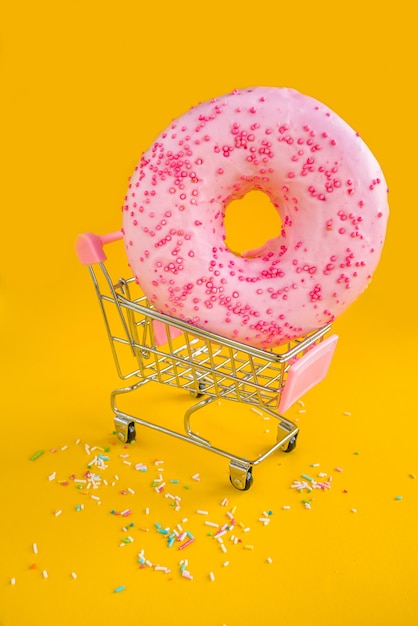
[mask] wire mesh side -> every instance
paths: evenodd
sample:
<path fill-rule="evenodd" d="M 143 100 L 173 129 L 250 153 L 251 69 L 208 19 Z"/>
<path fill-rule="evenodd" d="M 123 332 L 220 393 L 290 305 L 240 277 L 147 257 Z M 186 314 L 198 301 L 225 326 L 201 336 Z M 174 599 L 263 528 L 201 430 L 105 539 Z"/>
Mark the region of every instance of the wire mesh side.
<path fill-rule="evenodd" d="M 190 326 L 153 310 L 145 296 L 141 294 L 133 279 L 119 279 L 114 285 L 104 265 L 100 263 L 100 271 L 97 275 L 90 266 L 90 270 L 103 315 L 118 374 L 124 380 L 135 377 L 216 397 L 272 408 L 278 407 L 280 393 L 284 386 L 289 366 L 324 338 L 326 328 L 300 340 L 296 340 L 275 351 L 267 351 L 256 349 Z M 157 346 L 155 330 L 155 323 L 160 324 L 160 338 Z"/>

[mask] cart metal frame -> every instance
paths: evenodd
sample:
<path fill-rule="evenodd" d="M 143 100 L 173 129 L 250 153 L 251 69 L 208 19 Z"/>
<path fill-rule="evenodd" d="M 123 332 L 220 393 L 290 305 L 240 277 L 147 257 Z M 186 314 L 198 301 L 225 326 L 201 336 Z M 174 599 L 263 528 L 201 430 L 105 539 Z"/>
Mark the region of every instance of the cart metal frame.
<path fill-rule="evenodd" d="M 273 350 L 263 350 L 212 333 L 157 311 L 142 292 L 133 277 L 113 280 L 107 269 L 103 246 L 123 237 L 119 231 L 102 237 L 87 232 L 77 238 L 76 247 L 80 262 L 88 266 L 105 324 L 118 375 L 124 381 L 134 381 L 132 384 L 112 390 L 111 403 L 117 437 L 124 442 L 130 442 L 136 438 L 136 425 L 145 426 L 193 444 L 229 459 L 230 482 L 238 490 L 248 490 L 253 481 L 252 469 L 278 450 L 289 452 L 295 449 L 299 427 L 281 414 L 305 393 L 326 376 L 338 337 L 330 334 L 331 324 Z M 249 459 L 212 445 L 210 441 L 191 429 L 191 416 L 219 398 L 251 406 L 277 420 L 276 442 L 257 458 Z M 196 401 L 185 411 L 183 423 L 184 431 L 172 430 L 119 408 L 118 401 L 123 396 L 137 391 L 150 382 L 155 382 L 189 391 Z"/>

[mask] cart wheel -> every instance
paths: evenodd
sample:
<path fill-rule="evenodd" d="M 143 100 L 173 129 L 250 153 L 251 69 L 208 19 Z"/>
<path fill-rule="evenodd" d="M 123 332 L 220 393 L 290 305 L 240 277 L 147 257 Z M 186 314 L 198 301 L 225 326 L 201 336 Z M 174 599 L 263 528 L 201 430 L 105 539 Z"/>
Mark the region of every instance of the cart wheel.
<path fill-rule="evenodd" d="M 236 466 L 231 461 L 230 468 L 230 481 L 233 486 L 237 489 L 241 491 L 248 491 L 253 483 L 252 469 L 252 465 L 245 469 L 240 468 Z"/>
<path fill-rule="evenodd" d="M 287 443 L 286 448 L 282 448 L 285 453 L 289 453 L 293 451 L 295 449 L 297 441 L 297 435 L 296 433 Z"/>
<path fill-rule="evenodd" d="M 193 397 L 198 398 L 202 397 L 204 395 L 205 383 L 201 381 L 200 381 L 198 385 L 198 391 L 196 391 L 194 390 L 190 392 Z"/>
<path fill-rule="evenodd" d="M 238 486 L 236 479 L 235 481 L 231 475 L 230 477 L 230 481 L 233 486 L 237 489 L 241 491 L 245 491 L 249 490 L 253 483 L 253 477 L 251 471 L 249 471 L 245 479 L 245 482 L 241 482 Z"/>
<path fill-rule="evenodd" d="M 130 443 L 136 440 L 136 431 L 134 422 L 130 422 L 127 429 L 126 443 Z"/>

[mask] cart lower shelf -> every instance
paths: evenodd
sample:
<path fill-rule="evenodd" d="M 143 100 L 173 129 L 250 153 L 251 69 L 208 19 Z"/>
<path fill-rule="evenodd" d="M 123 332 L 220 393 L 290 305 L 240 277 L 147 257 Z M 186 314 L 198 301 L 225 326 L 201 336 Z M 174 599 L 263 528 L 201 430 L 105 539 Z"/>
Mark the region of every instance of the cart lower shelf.
<path fill-rule="evenodd" d="M 247 491 L 253 483 L 253 468 L 262 462 L 278 450 L 288 453 L 295 450 L 299 428 L 292 422 L 265 407 L 263 411 L 277 420 L 277 429 L 276 442 L 255 459 L 248 459 L 212 445 L 210 441 L 202 437 L 191 429 L 190 420 L 192 414 L 214 401 L 215 397 L 204 397 L 188 409 L 184 415 L 184 432 L 180 432 L 120 410 L 117 406 L 116 401 L 119 395 L 135 391 L 142 387 L 147 381 L 141 381 L 134 385 L 114 390 L 111 397 L 112 408 L 114 413 L 114 422 L 116 435 L 121 442 L 131 443 L 137 438 L 137 425 L 144 426 L 192 444 L 229 459 L 229 473 L 231 485 L 241 491 Z"/>

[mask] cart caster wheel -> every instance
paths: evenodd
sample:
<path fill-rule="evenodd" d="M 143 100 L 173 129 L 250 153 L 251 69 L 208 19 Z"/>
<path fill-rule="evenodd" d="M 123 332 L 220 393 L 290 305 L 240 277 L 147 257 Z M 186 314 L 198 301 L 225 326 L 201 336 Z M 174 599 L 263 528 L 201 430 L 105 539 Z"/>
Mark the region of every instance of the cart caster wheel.
<path fill-rule="evenodd" d="M 196 398 L 200 398 L 204 395 L 205 383 L 203 382 L 199 382 L 198 387 L 198 391 L 193 390 L 192 392 L 191 390 L 191 395 Z"/>
<path fill-rule="evenodd" d="M 135 425 L 132 421 L 131 423 L 129 423 L 127 430 L 126 443 L 132 443 L 136 438 L 136 432 Z"/>
<path fill-rule="evenodd" d="M 241 491 L 248 491 L 253 483 L 252 466 L 248 466 L 237 462 L 231 461 L 230 466 L 230 481 L 233 486 L 237 489 Z"/>
<path fill-rule="evenodd" d="M 248 470 L 247 474 L 243 480 L 235 477 L 235 479 L 231 474 L 230 477 L 230 481 L 233 486 L 237 489 L 241 491 L 245 491 L 249 490 L 253 483 L 253 479 L 252 472 L 251 470 Z"/>
<path fill-rule="evenodd" d="M 289 453 L 293 451 L 295 449 L 297 441 L 297 434 L 296 434 L 288 441 L 285 448 L 283 448 L 283 450 L 285 453 Z"/>

